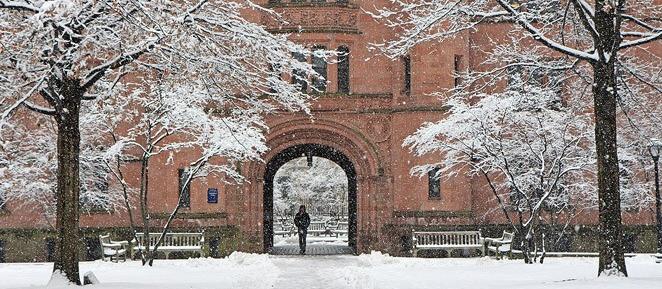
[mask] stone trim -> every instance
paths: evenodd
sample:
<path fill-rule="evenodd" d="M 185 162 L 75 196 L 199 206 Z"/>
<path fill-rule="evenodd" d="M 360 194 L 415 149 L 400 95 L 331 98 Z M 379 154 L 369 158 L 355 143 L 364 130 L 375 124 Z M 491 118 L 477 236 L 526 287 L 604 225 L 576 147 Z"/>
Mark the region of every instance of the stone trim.
<path fill-rule="evenodd" d="M 472 211 L 393 211 L 393 217 L 398 218 L 417 218 L 436 217 L 440 217 L 445 218 L 449 217 L 462 218 L 471 218 L 474 216 Z"/>
<path fill-rule="evenodd" d="M 394 94 L 390 93 L 359 93 L 355 94 L 335 93 L 310 93 L 310 95 L 315 96 L 319 98 L 330 99 L 392 99 Z"/>
<path fill-rule="evenodd" d="M 324 112 L 347 113 L 366 113 L 389 114 L 401 113 L 418 112 L 439 112 L 444 113 L 449 111 L 450 106 L 445 105 L 443 106 L 417 106 L 413 107 L 393 108 L 358 109 L 350 110 L 340 108 L 330 109 L 318 109 L 312 108 L 311 111 L 316 112 Z M 283 110 L 278 112 L 287 113 Z"/>
<path fill-rule="evenodd" d="M 223 212 L 186 212 L 182 213 L 178 213 L 175 217 L 175 219 L 222 219 L 227 218 L 227 213 Z M 170 214 L 168 213 L 153 213 L 155 214 L 150 214 L 153 219 L 165 219 L 169 218 Z"/>
<path fill-rule="evenodd" d="M 360 34 L 357 23 L 359 10 L 357 6 L 349 3 L 325 2 L 315 2 L 311 1 L 301 2 L 290 2 L 283 3 L 269 3 L 266 7 L 274 10 L 281 16 L 277 18 L 267 14 L 262 14 L 260 22 L 266 27 L 268 32 L 277 33 L 341 33 Z"/>
<path fill-rule="evenodd" d="M 352 28 L 332 27 L 303 27 L 299 28 L 279 28 L 267 29 L 268 32 L 276 34 L 282 34 L 303 33 L 330 33 L 353 34 L 362 34 L 362 32 L 357 29 Z"/>
<path fill-rule="evenodd" d="M 272 9 L 276 8 L 307 7 L 335 7 L 355 9 L 359 7 L 356 5 L 348 2 L 341 2 L 333 1 L 331 2 L 273 2 L 267 3 L 264 7 L 270 8 Z"/>

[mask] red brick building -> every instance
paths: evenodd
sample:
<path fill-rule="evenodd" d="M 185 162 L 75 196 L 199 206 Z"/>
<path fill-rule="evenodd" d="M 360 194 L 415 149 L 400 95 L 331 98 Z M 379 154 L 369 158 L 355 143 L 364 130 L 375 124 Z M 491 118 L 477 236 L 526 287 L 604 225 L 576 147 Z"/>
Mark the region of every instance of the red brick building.
<path fill-rule="evenodd" d="M 278 23 L 270 17 L 251 16 L 274 33 L 290 33 L 292 40 L 313 47 L 322 47 L 349 53 L 348 59 L 320 66 L 320 71 L 325 71 L 328 81 L 325 90 L 312 105 L 312 115 L 284 113 L 268 117 L 270 129 L 266 139 L 270 150 L 263 158 L 264 162 L 243 163 L 241 170 L 248 182 L 236 185 L 227 185 L 217 180 L 197 180 L 192 184 L 190 207 L 180 212 L 174 230 L 205 230 L 209 240 L 219 238 L 221 255 L 236 250 L 259 252 L 267 251 L 271 244 L 271 233 L 273 178 L 277 169 L 287 161 L 306 154 L 328 158 L 339 164 L 349 176 L 350 243 L 359 253 L 380 250 L 396 255 L 406 254 L 407 241 L 412 228 L 463 229 L 482 229 L 493 234 L 500 232 L 496 225 L 505 225 L 500 212 L 492 210 L 496 203 L 480 178 L 461 175 L 441 182 L 440 196 L 431 195 L 428 179 L 409 176 L 411 167 L 431 160 L 414 157 L 402 144 L 404 138 L 412 133 L 425 121 L 436 121 L 444 117 L 444 103 L 430 93 L 453 87 L 453 71 L 474 68 L 481 62 L 483 52 L 472 47 L 489 47 L 491 40 L 505 35 L 508 24 L 492 23 L 443 43 L 420 46 L 398 62 L 391 60 L 371 49 L 371 43 L 378 43 L 393 36 L 393 32 L 362 11 L 389 4 L 384 0 L 361 1 L 273 1 L 261 0 L 260 3 L 281 13 L 287 24 Z M 42 261 L 47 259 L 50 231 L 36 208 L 32 211 L 17 204 L 7 204 L 7 210 L 0 214 L 0 238 L 6 261 Z M 158 168 L 152 176 L 151 209 L 157 218 L 163 218 L 178 202 L 178 169 L 191 161 L 185 152 L 174 156 L 172 163 L 167 165 L 166 156 L 153 159 L 152 166 Z M 111 231 L 126 235 L 128 224 L 126 213 L 81 214 L 81 228 L 90 243 L 99 232 Z M 652 236 L 649 227 L 637 225 L 652 224 L 653 215 L 647 211 L 624 214 L 625 220 L 637 232 L 649 230 L 637 235 L 643 241 Z M 207 188 L 218 188 L 219 203 L 207 203 Z M 589 250 L 581 240 L 580 227 L 572 249 Z M 594 214 L 589 214 L 577 223 L 596 224 Z M 642 244 L 637 250 L 651 250 Z"/>

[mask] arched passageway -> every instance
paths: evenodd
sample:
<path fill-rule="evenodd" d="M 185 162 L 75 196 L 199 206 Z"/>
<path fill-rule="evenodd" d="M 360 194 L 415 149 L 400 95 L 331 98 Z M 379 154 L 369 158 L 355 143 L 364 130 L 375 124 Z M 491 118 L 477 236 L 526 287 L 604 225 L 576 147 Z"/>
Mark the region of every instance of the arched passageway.
<path fill-rule="evenodd" d="M 273 234 L 274 210 L 273 206 L 274 194 L 274 179 L 277 172 L 283 165 L 292 160 L 302 157 L 321 157 L 333 161 L 342 168 L 345 173 L 347 178 L 348 202 L 348 246 L 356 253 L 357 215 L 357 174 L 354 165 L 347 156 L 335 148 L 329 146 L 318 144 L 310 143 L 295 145 L 287 148 L 281 151 L 273 157 L 267 163 L 264 178 L 264 196 L 263 201 L 264 215 L 263 224 L 264 252 L 271 252 L 274 245 L 273 238 Z"/>

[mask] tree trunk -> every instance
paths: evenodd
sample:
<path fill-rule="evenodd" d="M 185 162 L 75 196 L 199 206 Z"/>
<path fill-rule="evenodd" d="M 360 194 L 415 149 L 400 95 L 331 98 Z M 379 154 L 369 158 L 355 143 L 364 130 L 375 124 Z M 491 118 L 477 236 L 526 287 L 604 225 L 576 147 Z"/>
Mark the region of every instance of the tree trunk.
<path fill-rule="evenodd" d="M 62 101 L 62 107 L 56 117 L 58 127 L 57 150 L 58 157 L 57 180 L 57 189 L 56 226 L 58 235 L 55 262 L 53 271 L 61 273 L 72 283 L 80 285 L 79 268 L 78 264 L 79 258 L 79 191 L 80 187 L 79 170 L 80 139 L 79 122 L 79 114 L 81 97 L 82 93 L 78 85 L 74 84 L 69 85 L 65 84 L 61 92 L 64 97 Z"/>
<path fill-rule="evenodd" d="M 617 58 L 617 48 L 621 43 L 620 28 L 620 20 L 616 18 L 616 9 L 624 9 L 624 0 L 620 0 L 615 7 L 616 1 L 596 0 L 594 21 L 597 34 L 595 41 L 595 46 L 600 59 L 592 63 L 593 69 L 593 88 L 595 123 L 595 140 L 597 155 L 599 211 L 600 255 L 598 277 L 602 274 L 627 276 L 622 241 L 622 232 L 621 223 L 619 166 L 617 150 L 617 120 L 616 116 L 617 102 L 617 89 L 614 63 Z"/>
<path fill-rule="evenodd" d="M 149 158 L 148 153 L 145 153 L 141 161 L 141 177 L 140 200 L 140 207 L 141 215 L 143 223 L 143 244 L 141 244 L 144 249 L 141 253 L 142 255 L 142 265 L 149 263 L 151 267 L 153 255 L 150 250 L 149 243 L 149 223 L 150 219 L 148 209 L 148 204 L 147 197 L 149 181 Z"/>
<path fill-rule="evenodd" d="M 617 151 L 617 130 L 616 111 L 617 105 L 615 93 L 615 78 L 613 60 L 608 63 L 597 62 L 593 65 L 594 73 L 594 84 L 593 88 L 595 123 L 595 136 L 597 155 L 599 210 L 599 239 L 600 255 L 598 277 L 602 274 L 611 275 L 627 275 L 622 242 L 622 237 L 619 180 L 619 167 Z"/>

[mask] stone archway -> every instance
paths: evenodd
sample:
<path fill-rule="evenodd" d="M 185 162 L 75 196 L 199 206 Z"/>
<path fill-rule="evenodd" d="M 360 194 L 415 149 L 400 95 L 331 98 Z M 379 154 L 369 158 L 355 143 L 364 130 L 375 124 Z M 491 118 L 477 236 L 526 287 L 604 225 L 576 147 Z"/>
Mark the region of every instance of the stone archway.
<path fill-rule="evenodd" d="M 356 208 L 356 226 L 352 237 L 353 247 L 356 253 L 362 253 L 371 250 L 383 248 L 379 241 L 380 231 L 383 225 L 389 220 L 392 201 L 390 179 L 383 174 L 384 169 L 379 149 L 356 129 L 328 119 L 295 118 L 272 125 L 266 140 L 269 150 L 263 157 L 264 161 L 251 162 L 242 168 L 248 185 L 240 187 L 230 195 L 229 201 L 240 205 L 242 209 L 236 212 L 230 222 L 238 224 L 241 233 L 249 242 L 240 242 L 241 250 L 268 252 L 264 250 L 271 247 L 272 238 L 265 238 L 265 232 L 271 232 L 273 224 L 270 217 L 265 224 L 265 214 L 273 205 L 273 201 L 265 200 L 265 185 L 273 181 L 264 182 L 268 174 L 268 164 L 274 160 L 283 158 L 277 156 L 290 148 L 305 145 L 326 146 L 328 151 L 335 151 L 344 156 L 344 160 L 335 160 L 335 162 L 351 163 L 355 174 Z M 274 161 L 271 170 L 278 167 Z M 342 169 L 349 170 L 349 164 Z M 267 197 L 273 197 L 270 192 Z"/>
<path fill-rule="evenodd" d="M 344 170 L 347 177 L 348 185 L 348 246 L 356 253 L 357 217 L 357 174 L 353 163 L 347 156 L 338 150 L 330 146 L 312 143 L 294 145 L 282 150 L 269 160 L 266 166 L 263 189 L 264 190 L 263 203 L 264 214 L 263 215 L 263 236 L 264 252 L 270 252 L 273 245 L 273 192 L 274 178 L 278 169 L 286 163 L 292 160 L 303 156 L 320 157 L 333 161 L 337 164 Z"/>

